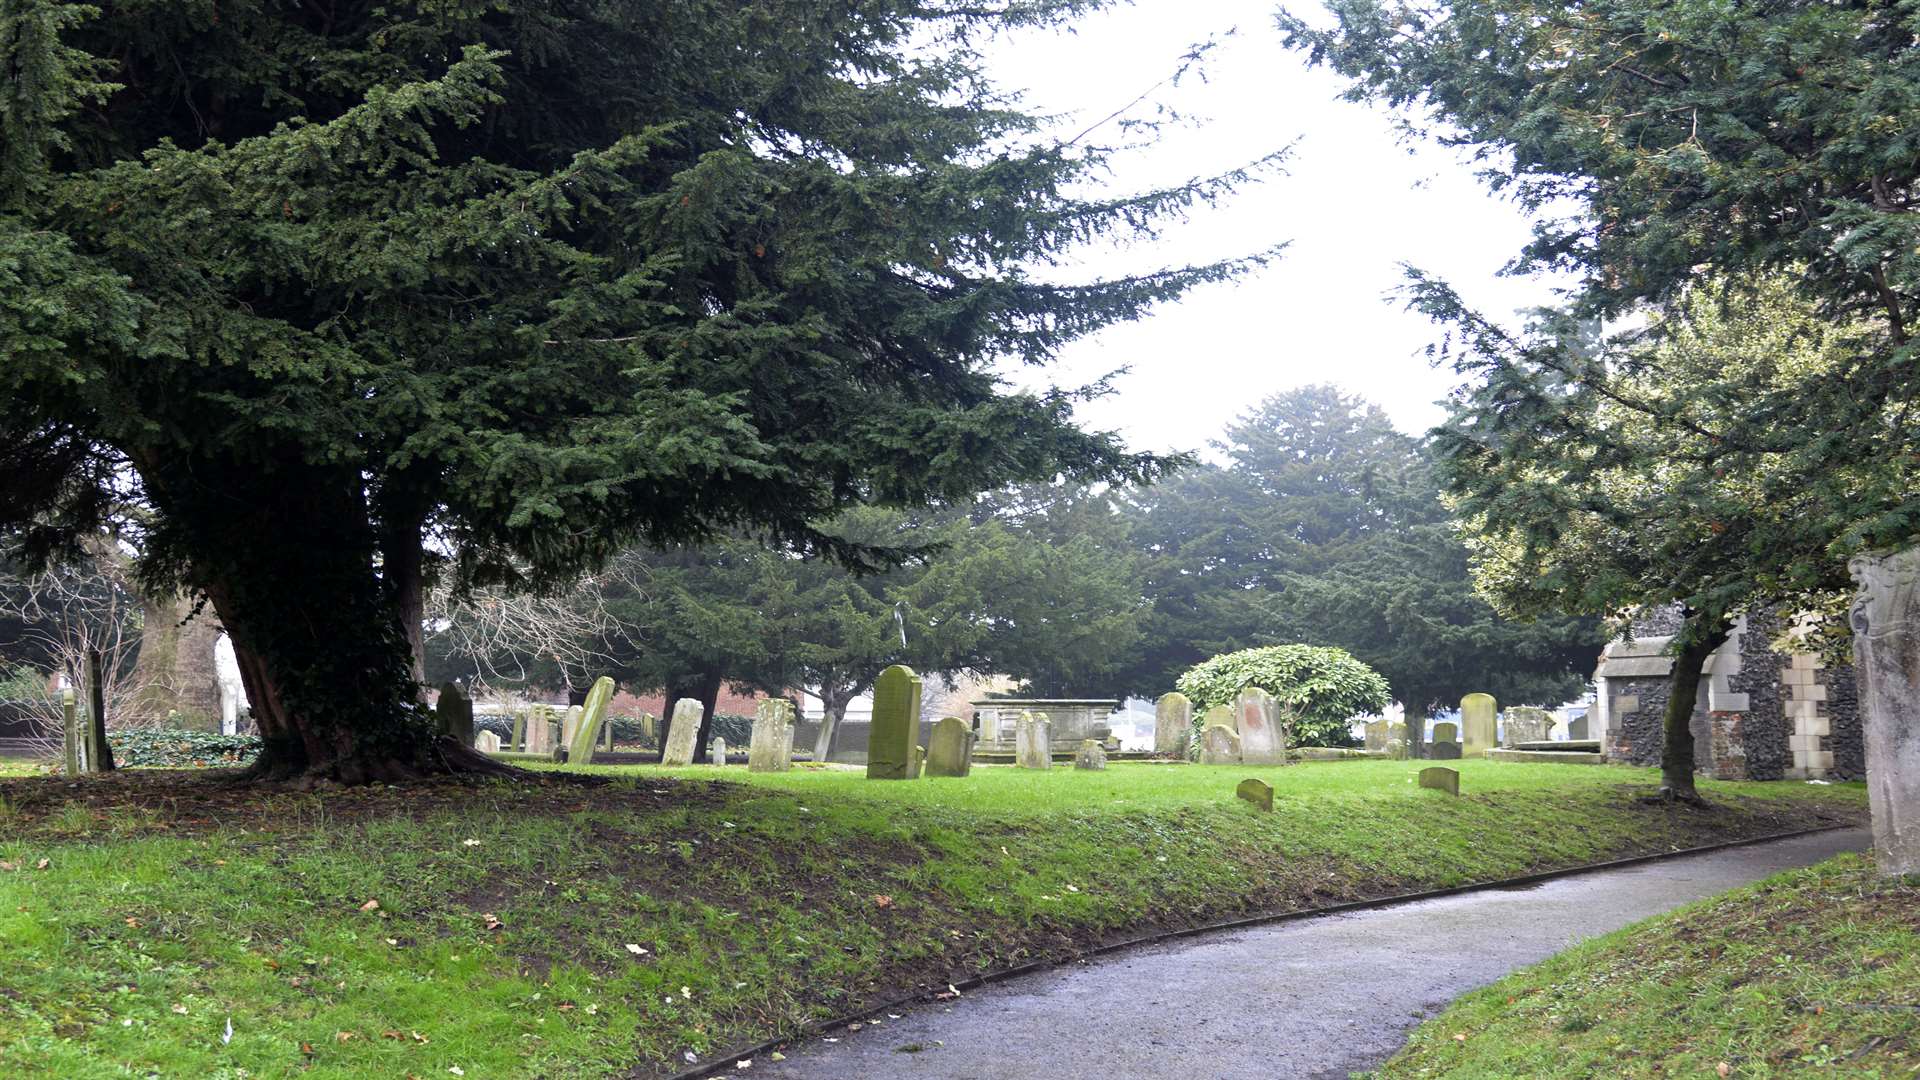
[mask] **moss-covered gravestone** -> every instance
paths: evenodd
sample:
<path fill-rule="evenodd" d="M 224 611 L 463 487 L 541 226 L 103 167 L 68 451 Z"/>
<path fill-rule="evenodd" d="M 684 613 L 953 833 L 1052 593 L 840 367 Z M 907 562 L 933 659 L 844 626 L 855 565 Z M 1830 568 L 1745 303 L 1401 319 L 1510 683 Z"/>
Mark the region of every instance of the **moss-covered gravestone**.
<path fill-rule="evenodd" d="M 705 709 L 699 700 L 691 698 L 682 698 L 676 703 L 666 735 L 666 743 L 662 764 L 669 766 L 685 766 L 692 763 L 697 743 L 698 734 Z"/>
<path fill-rule="evenodd" d="M 1263 811 L 1270 813 L 1273 809 L 1273 789 L 1271 785 L 1256 778 L 1249 778 L 1240 782 L 1236 788 L 1236 796 Z"/>
<path fill-rule="evenodd" d="M 1209 765 L 1240 764 L 1240 737 L 1229 725 L 1210 723 L 1202 730 L 1199 763 Z"/>
<path fill-rule="evenodd" d="M 615 690 L 614 680 L 607 676 L 602 676 L 595 681 L 585 698 L 573 737 L 569 742 L 569 761 L 576 764 L 589 764 L 593 759 L 603 728 L 610 726 L 606 714 Z"/>
<path fill-rule="evenodd" d="M 1023 710 L 1016 721 L 1015 734 L 1016 766 L 1024 768 L 1045 770 L 1051 768 L 1051 730 L 1050 719 L 1043 713 L 1037 715 Z"/>
<path fill-rule="evenodd" d="M 1097 771 L 1107 768 L 1107 756 L 1105 748 L 1101 741 L 1096 739 L 1087 739 L 1082 741 L 1081 746 L 1075 757 L 1074 764 L 1075 769 Z"/>
<path fill-rule="evenodd" d="M 1155 737 L 1154 745 L 1156 754 L 1168 755 L 1181 758 L 1185 757 L 1191 736 L 1192 704 L 1184 694 L 1173 692 L 1162 696 L 1156 704 Z"/>
<path fill-rule="evenodd" d="M 474 747 L 482 753 L 493 754 L 501 752 L 502 744 L 500 737 L 497 733 L 489 730 L 483 730 L 478 732 L 475 738 Z"/>
<path fill-rule="evenodd" d="M 750 734 L 748 768 L 751 772 L 778 772 L 790 770 L 792 764 L 793 726 L 793 711 L 791 703 L 784 699 L 770 698 L 759 701 Z"/>
<path fill-rule="evenodd" d="M 1545 709 L 1536 707 L 1510 706 L 1504 711 L 1501 745 L 1512 746 L 1520 743 L 1543 742 L 1549 739 L 1553 723 L 1551 714 Z"/>
<path fill-rule="evenodd" d="M 922 684 L 920 677 L 905 665 L 894 665 L 883 671 L 875 682 L 866 774 L 869 779 L 911 779 L 917 777 L 914 753 L 921 706 Z"/>
<path fill-rule="evenodd" d="M 928 743 L 924 774 L 930 777 L 964 777 L 970 774 L 971 752 L 975 736 L 964 721 L 956 717 L 945 717 L 935 723 Z"/>
<path fill-rule="evenodd" d="M 1459 773 L 1454 769 L 1443 767 L 1428 767 L 1420 770 L 1418 782 L 1421 788 L 1429 788 L 1444 791 L 1452 795 L 1459 796 Z"/>
<path fill-rule="evenodd" d="M 1495 697 L 1482 693 L 1466 694 L 1461 701 L 1461 735 L 1460 739 L 1462 756 L 1482 756 L 1488 750 L 1497 746 L 1497 724 L 1498 706 Z"/>
<path fill-rule="evenodd" d="M 1459 741 L 1457 725 L 1449 721 L 1434 724 L 1432 735 L 1432 739 L 1427 748 L 1426 756 L 1430 759 L 1439 760 L 1458 759 L 1462 757 L 1462 747 Z"/>
<path fill-rule="evenodd" d="M 513 728 L 505 749 L 510 752 L 521 753 L 526 752 L 526 732 L 529 720 L 529 710 L 525 708 L 516 708 L 513 714 Z"/>
<path fill-rule="evenodd" d="M 531 707 L 526 734 L 525 752 L 540 755 L 550 755 L 555 748 L 554 733 L 555 714 L 552 706 L 545 704 L 537 704 Z"/>
<path fill-rule="evenodd" d="M 435 710 L 439 733 L 464 746 L 473 746 L 475 736 L 473 702 L 457 682 L 447 682 L 441 687 Z"/>

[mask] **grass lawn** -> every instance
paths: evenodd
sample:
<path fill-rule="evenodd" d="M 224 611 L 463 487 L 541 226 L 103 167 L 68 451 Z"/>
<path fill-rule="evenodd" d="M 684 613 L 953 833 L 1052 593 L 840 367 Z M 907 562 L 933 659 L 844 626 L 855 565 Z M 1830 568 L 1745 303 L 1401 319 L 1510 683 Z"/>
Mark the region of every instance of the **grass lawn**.
<path fill-rule="evenodd" d="M 1713 811 L 1641 804 L 1657 783 L 1651 770 L 1463 762 L 1463 798 L 1416 788 L 1417 763 L 1372 761 L 1257 768 L 1117 764 L 1104 773 L 983 768 L 970 778 L 871 783 L 855 772 L 815 769 L 751 778 L 742 768 L 549 770 L 526 782 L 304 793 L 261 792 L 210 783 L 205 774 L 134 770 L 70 784 L 58 778 L 0 778 L 0 1076 L 655 1076 L 906 993 L 933 992 L 982 971 L 1068 955 L 1100 941 L 1258 912 L 1289 910 L 1865 817 L 1859 785 L 1703 784 Z M 1248 774 L 1276 785 L 1275 813 L 1261 814 L 1231 795 Z"/>
<path fill-rule="evenodd" d="M 1810 1075 L 1901 1078 L 1920 1076 L 1920 881 L 1879 879 L 1867 857 L 1850 855 L 1782 875 L 1591 941 L 1468 996 L 1418 1030 L 1406 1049 L 1377 1074 L 1380 1078 L 1448 1077 L 1780 1077 Z"/>

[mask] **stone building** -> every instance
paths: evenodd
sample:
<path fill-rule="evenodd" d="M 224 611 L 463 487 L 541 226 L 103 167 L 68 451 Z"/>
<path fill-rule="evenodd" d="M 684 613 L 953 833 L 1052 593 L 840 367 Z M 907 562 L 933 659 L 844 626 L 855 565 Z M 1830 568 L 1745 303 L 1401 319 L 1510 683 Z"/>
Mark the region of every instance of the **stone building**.
<path fill-rule="evenodd" d="M 1785 626 L 1782 614 L 1762 608 L 1738 619 L 1727 642 L 1709 658 L 1704 668 L 1692 724 L 1698 770 L 1719 779 L 1859 779 L 1864 777 L 1864 753 L 1855 676 L 1851 665 L 1827 666 L 1813 653 L 1776 651 L 1771 643 Z M 1610 760 L 1656 766 L 1661 758 L 1664 719 L 1673 660 L 1666 650 L 1681 622 L 1677 611 L 1663 610 L 1635 620 L 1633 641 L 1617 640 L 1606 646 L 1595 674 L 1596 700 L 1589 732 Z"/>

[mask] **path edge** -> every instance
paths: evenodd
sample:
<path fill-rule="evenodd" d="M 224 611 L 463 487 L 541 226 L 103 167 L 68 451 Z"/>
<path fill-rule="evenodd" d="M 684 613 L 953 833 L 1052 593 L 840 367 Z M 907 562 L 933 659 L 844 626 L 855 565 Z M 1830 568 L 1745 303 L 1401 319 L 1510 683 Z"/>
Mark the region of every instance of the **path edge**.
<path fill-rule="evenodd" d="M 1582 875 L 1803 837 L 1831 831 L 1863 828 L 1859 823 L 1826 825 L 1635 856 L 1512 877 L 1317 907 L 1249 916 L 1115 940 L 1065 956 L 983 973 L 949 985 L 956 991 L 967 991 L 1114 953 L 1185 938 L 1442 898 L 1476 892 L 1521 887 Z M 924 993 L 904 996 L 815 1023 L 794 1034 L 772 1038 L 671 1075 L 664 1080 L 700 1080 L 737 1071 L 734 1063 L 862 1021 L 878 1012 L 921 1006 L 929 1001 Z"/>

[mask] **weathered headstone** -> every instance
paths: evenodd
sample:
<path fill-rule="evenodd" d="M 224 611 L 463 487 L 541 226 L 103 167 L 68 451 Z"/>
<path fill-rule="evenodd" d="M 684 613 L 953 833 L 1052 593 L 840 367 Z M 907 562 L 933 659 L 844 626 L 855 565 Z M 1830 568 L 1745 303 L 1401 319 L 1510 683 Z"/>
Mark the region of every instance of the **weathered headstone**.
<path fill-rule="evenodd" d="M 475 748 L 484 753 L 501 753 L 502 740 L 498 734 L 489 730 L 481 730 L 475 738 Z"/>
<path fill-rule="evenodd" d="M 1864 555 L 1853 558 L 1848 566 L 1859 590 L 1851 612 L 1855 665 L 1860 681 L 1866 777 L 1878 869 L 1888 876 L 1920 874 L 1920 546 L 1888 555 Z"/>
<path fill-rule="evenodd" d="M 723 765 L 727 764 L 728 747 L 723 737 L 716 736 L 710 741 L 709 750 L 709 764 L 716 765 Z"/>
<path fill-rule="evenodd" d="M 695 753 L 699 730 L 705 709 L 699 699 L 683 698 L 676 702 L 665 736 L 666 740 L 662 764 L 669 766 L 685 766 L 691 764 Z"/>
<path fill-rule="evenodd" d="M 1551 714 L 1543 708 L 1518 706 L 1510 706 L 1505 711 L 1503 719 L 1504 723 L 1501 745 L 1512 746 L 1518 743 L 1546 741 L 1550 736 L 1553 723 Z"/>
<path fill-rule="evenodd" d="M 1383 752 L 1388 750 L 1390 738 L 1388 721 L 1384 719 L 1367 722 L 1363 725 L 1365 751 L 1373 752 Z"/>
<path fill-rule="evenodd" d="M 1087 739 L 1082 741 L 1081 746 L 1075 757 L 1074 768 L 1082 770 L 1104 770 L 1107 766 L 1107 755 L 1103 743 L 1096 739 Z"/>
<path fill-rule="evenodd" d="M 575 705 L 567 707 L 562 714 L 560 729 L 559 744 L 570 749 L 581 726 L 584 710 L 582 706 Z"/>
<path fill-rule="evenodd" d="M 867 779 L 911 779 L 916 777 L 914 757 L 921 705 L 922 681 L 911 669 L 903 665 L 893 665 L 884 670 L 877 678 L 873 692 L 873 705 L 868 748 Z"/>
<path fill-rule="evenodd" d="M 1249 686 L 1242 689 L 1236 699 L 1234 708 L 1240 740 L 1241 762 L 1252 765 L 1286 765 L 1287 737 L 1278 702 L 1268 691 L 1256 686 Z"/>
<path fill-rule="evenodd" d="M 1582 715 L 1568 722 L 1567 731 L 1569 740 L 1578 741 L 1584 741 L 1590 738 L 1590 724 L 1588 716 Z"/>
<path fill-rule="evenodd" d="M 659 745 L 658 719 L 652 713 L 643 713 L 638 717 L 641 731 L 644 742 L 649 745 Z"/>
<path fill-rule="evenodd" d="M 1192 733 L 1192 703 L 1183 693 L 1171 692 L 1160 697 L 1156 705 L 1154 749 L 1156 754 L 1185 758 Z"/>
<path fill-rule="evenodd" d="M 1406 724 L 1401 721 L 1388 725 L 1388 742 L 1387 749 L 1389 757 L 1396 760 L 1403 760 L 1407 758 L 1408 752 L 1408 729 Z"/>
<path fill-rule="evenodd" d="M 1224 725 L 1209 723 L 1202 731 L 1199 760 L 1201 764 L 1240 764 L 1241 747 L 1239 735 L 1231 728 Z"/>
<path fill-rule="evenodd" d="M 590 764 L 599 745 L 602 730 L 611 731 L 611 723 L 605 715 L 616 688 L 612 677 L 602 676 L 596 680 L 586 696 L 573 738 L 568 741 L 570 763 Z"/>
<path fill-rule="evenodd" d="M 473 703 L 458 682 L 448 682 L 442 685 L 435 709 L 436 718 L 439 732 L 464 746 L 474 745 Z"/>
<path fill-rule="evenodd" d="M 757 703 L 749 744 L 748 769 L 753 772 L 777 772 L 790 770 L 792 763 L 793 720 L 791 703 L 785 699 L 767 698 Z"/>
<path fill-rule="evenodd" d="M 550 754 L 554 748 L 553 735 L 554 713 L 551 705 L 535 704 L 530 711 L 526 733 L 526 753 L 542 755 Z"/>
<path fill-rule="evenodd" d="M 1427 748 L 1427 758 L 1438 760 L 1459 759 L 1463 753 L 1458 734 L 1458 726 L 1451 722 L 1440 722 L 1433 725 L 1432 736 Z"/>
<path fill-rule="evenodd" d="M 926 748 L 916 744 L 913 748 L 912 754 L 910 759 L 909 778 L 919 778 L 923 772 L 926 754 Z"/>
<path fill-rule="evenodd" d="M 945 717 L 934 723 L 928 744 L 924 772 L 928 777 L 964 777 L 970 773 L 972 747 L 975 736 L 964 720 L 954 717 Z"/>
<path fill-rule="evenodd" d="M 1441 790 L 1456 796 L 1459 794 L 1459 773 L 1454 769 L 1443 767 L 1427 767 L 1420 770 L 1418 782 L 1420 787 Z"/>
<path fill-rule="evenodd" d="M 1035 714 L 1023 711 L 1016 721 L 1016 763 L 1019 767 L 1033 769 L 1049 769 L 1052 765 L 1050 731 L 1050 722 L 1044 714 Z"/>
<path fill-rule="evenodd" d="M 1206 727 L 1215 726 L 1222 726 L 1238 733 L 1234 711 L 1229 705 L 1216 705 L 1207 709 L 1203 716 L 1202 725 L 1203 732 Z"/>
<path fill-rule="evenodd" d="M 529 724 L 529 710 L 525 708 L 515 708 L 513 712 L 513 726 L 511 735 L 506 748 L 513 752 L 526 752 L 526 734 Z"/>
<path fill-rule="evenodd" d="M 1461 698 L 1461 719 L 1460 740 L 1462 756 L 1484 755 L 1485 751 L 1497 746 L 1497 701 L 1490 695 L 1482 693 L 1472 693 Z"/>
<path fill-rule="evenodd" d="M 1271 785 L 1256 778 L 1248 778 L 1240 782 L 1236 788 L 1236 796 L 1252 804 L 1262 811 L 1271 812 L 1273 808 L 1273 789 Z"/>

